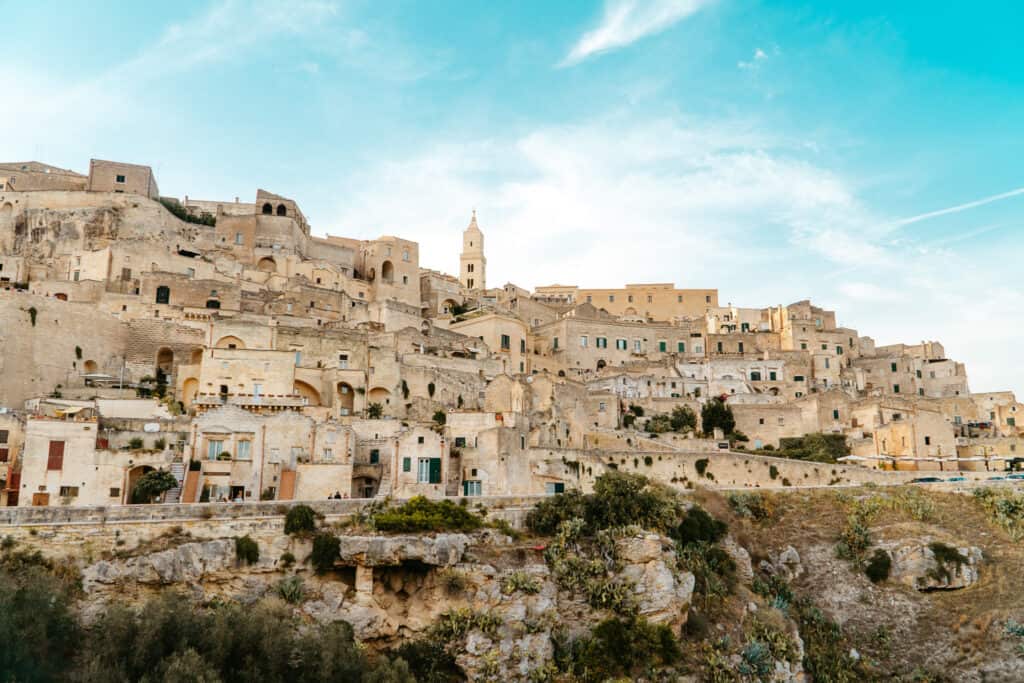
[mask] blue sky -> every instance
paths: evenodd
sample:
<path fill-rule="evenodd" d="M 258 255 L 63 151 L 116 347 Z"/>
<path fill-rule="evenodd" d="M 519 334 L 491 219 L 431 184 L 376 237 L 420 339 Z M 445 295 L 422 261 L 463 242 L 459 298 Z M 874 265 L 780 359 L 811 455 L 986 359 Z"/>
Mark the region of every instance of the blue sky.
<path fill-rule="evenodd" d="M 1014 2 L 759 2 L 742 0 L 614 0 L 590 2 L 373 2 L 329 0 L 148 3 L 0 2 L 6 46 L 0 100 L 0 159 L 37 160 L 85 171 L 91 156 L 151 164 L 165 195 L 250 200 L 259 186 L 297 199 L 317 232 L 363 237 L 394 233 L 420 242 L 422 265 L 455 272 L 461 231 L 475 207 L 488 241 L 489 283 L 615 285 L 630 282 L 673 281 L 682 286 L 719 288 L 721 301 L 758 307 L 810 298 L 881 344 L 939 338 L 950 356 L 967 362 L 973 390 L 1024 389 L 1024 366 L 1015 355 L 1024 325 L 1024 299 L 1019 271 L 1024 246 L 1024 55 L 1018 47 L 1024 7 Z"/>

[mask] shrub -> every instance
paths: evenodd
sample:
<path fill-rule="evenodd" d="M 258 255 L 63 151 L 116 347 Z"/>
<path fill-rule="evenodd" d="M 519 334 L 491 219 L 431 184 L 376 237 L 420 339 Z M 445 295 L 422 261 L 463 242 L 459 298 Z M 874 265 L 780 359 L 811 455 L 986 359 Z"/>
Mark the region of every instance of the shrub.
<path fill-rule="evenodd" d="M 960 567 L 969 561 L 956 548 L 940 542 L 931 542 L 929 547 L 933 554 L 936 566 L 928 571 L 928 576 L 934 580 L 947 583 L 952 580 L 954 573 L 959 571 Z"/>
<path fill-rule="evenodd" d="M 540 591 L 541 585 L 538 579 L 521 570 L 517 570 L 508 574 L 502 579 L 501 586 L 502 592 L 508 595 L 516 592 L 520 592 L 528 594 L 535 594 Z"/>
<path fill-rule="evenodd" d="M 378 403 L 370 403 L 367 409 L 367 415 L 369 419 L 380 419 L 383 414 L 383 408 L 382 404 Z"/>
<path fill-rule="evenodd" d="M 456 531 L 471 531 L 479 528 L 482 524 L 481 518 L 449 500 L 432 501 L 422 496 L 416 496 L 400 506 L 386 509 L 373 515 L 373 524 L 377 530 L 392 532 L 411 532 L 451 530 Z"/>
<path fill-rule="evenodd" d="M 442 426 L 446 424 L 446 411 L 439 409 L 433 415 L 433 420 L 437 425 Z"/>
<path fill-rule="evenodd" d="M 163 438 L 159 438 L 154 441 L 153 446 L 155 450 L 161 451 L 165 449 L 166 445 L 166 440 Z"/>
<path fill-rule="evenodd" d="M 783 477 L 781 484 L 785 487 L 793 486 L 792 485 L 789 479 L 785 477 Z"/>
<path fill-rule="evenodd" d="M 709 464 L 709 459 L 705 458 L 702 458 L 695 461 L 695 468 L 699 476 L 704 476 L 706 471 Z"/>
<path fill-rule="evenodd" d="M 769 495 L 762 493 L 729 493 L 728 500 L 733 510 L 738 516 L 750 518 L 759 521 L 764 521 L 769 519 L 774 515 L 775 507 L 774 501 Z"/>
<path fill-rule="evenodd" d="M 770 479 L 774 480 L 778 478 L 779 472 L 776 466 L 773 463 L 769 468 L 769 473 Z"/>
<path fill-rule="evenodd" d="M 132 502 L 148 504 L 167 491 L 178 486 L 178 481 L 171 473 L 165 470 L 153 470 L 144 474 L 137 482 L 132 492 Z"/>
<path fill-rule="evenodd" d="M 275 590 L 279 597 L 291 604 L 299 604 L 305 599 L 305 588 L 303 579 L 299 576 L 290 576 L 282 579 L 275 585 Z"/>
<path fill-rule="evenodd" d="M 614 678 L 629 677 L 655 666 L 670 666 L 680 658 L 681 652 L 672 630 L 666 625 L 654 625 L 641 617 L 627 619 L 613 618 L 600 623 L 589 636 L 556 647 L 556 661 L 560 662 L 563 671 L 584 681 L 601 681 Z"/>
<path fill-rule="evenodd" d="M 865 575 L 874 583 L 880 583 L 888 579 L 891 571 L 891 559 L 889 554 L 883 549 L 876 549 L 865 568 Z"/>
<path fill-rule="evenodd" d="M 28 567 L 23 569 L 0 571 L 0 632 L 4 638 L 4 646 L 0 648 L 0 668 L 4 680 L 11 681 L 40 682 L 61 680 L 66 672 L 67 664 L 74 656 L 74 650 L 80 639 L 80 630 L 72 610 L 72 600 L 68 589 L 41 567 Z"/>
<path fill-rule="evenodd" d="M 554 535 L 557 531 L 562 522 L 578 518 L 583 519 L 586 514 L 586 505 L 587 497 L 578 490 L 574 489 L 545 499 L 539 503 L 528 513 L 526 521 L 527 527 L 536 533 L 544 535 Z"/>
<path fill-rule="evenodd" d="M 309 506 L 300 504 L 289 509 L 285 517 L 285 533 L 289 535 L 299 535 L 312 533 L 316 528 L 316 513 Z"/>
<path fill-rule="evenodd" d="M 625 413 L 622 417 L 622 424 L 624 428 L 632 428 L 635 424 L 636 416 L 630 413 Z"/>
<path fill-rule="evenodd" d="M 293 553 L 286 551 L 280 556 L 279 560 L 284 567 L 288 568 L 295 564 L 296 559 Z"/>
<path fill-rule="evenodd" d="M 701 507 L 695 505 L 687 511 L 685 516 L 675 531 L 673 538 L 679 543 L 684 546 L 691 543 L 714 543 L 724 537 L 728 530 L 728 526 L 725 522 L 716 519 L 709 514 Z"/>
<path fill-rule="evenodd" d="M 796 620 L 804 643 L 804 668 L 815 681 L 831 681 L 837 683 L 853 683 L 867 679 L 857 660 L 851 656 L 851 649 L 840 626 L 829 618 L 809 600 L 801 599 L 794 603 Z"/>
<path fill-rule="evenodd" d="M 132 437 L 129 441 L 129 448 L 133 450 L 138 450 L 144 448 L 144 442 L 142 438 L 138 437 Z"/>
<path fill-rule="evenodd" d="M 469 607 L 449 610 L 441 614 L 428 631 L 431 636 L 442 642 L 450 642 L 460 639 L 470 631 L 476 629 L 489 636 L 494 636 L 502 623 L 500 617 L 489 613 L 472 611 Z"/>
<path fill-rule="evenodd" d="M 320 532 L 315 535 L 313 539 L 313 545 L 310 560 L 317 574 L 324 574 L 332 570 L 340 554 L 340 539 L 333 534 L 326 532 Z"/>
<path fill-rule="evenodd" d="M 194 215 L 175 199 L 162 197 L 159 201 L 168 211 L 180 220 L 187 222 L 192 223 L 210 226 L 215 226 L 216 222 L 216 217 L 208 212 L 201 212 L 199 216 Z"/>
<path fill-rule="evenodd" d="M 447 568 L 438 572 L 437 576 L 439 584 L 443 587 L 449 595 L 455 595 L 462 592 L 468 587 L 469 583 L 464 572 L 455 569 Z"/>
<path fill-rule="evenodd" d="M 247 535 L 235 538 L 235 543 L 236 559 L 239 563 L 251 565 L 259 561 L 259 548 L 258 543 Z"/>
<path fill-rule="evenodd" d="M 410 671 L 414 676 L 416 681 L 421 681 L 425 683 L 445 683 L 462 680 L 463 673 L 456 663 L 455 657 L 446 649 L 445 643 L 428 638 L 406 641 L 393 652 L 396 657 L 407 663 Z"/>
<path fill-rule="evenodd" d="M 190 460 L 188 466 L 188 471 L 201 471 L 201 465 L 202 467 L 201 461 L 197 460 Z"/>
<path fill-rule="evenodd" d="M 871 545 L 871 536 L 865 521 L 856 515 L 850 515 L 844 528 L 841 532 L 839 541 L 837 545 L 837 556 L 842 559 L 860 562 L 864 554 Z"/>
<path fill-rule="evenodd" d="M 629 407 L 629 412 L 633 414 L 634 416 L 639 417 L 643 417 L 645 413 L 643 408 L 639 405 L 631 404 Z"/>
<path fill-rule="evenodd" d="M 693 410 L 687 405 L 674 407 L 670 416 L 671 426 L 672 430 L 678 432 L 691 431 L 696 429 L 697 421 L 697 417 Z"/>
<path fill-rule="evenodd" d="M 644 430 L 652 434 L 660 434 L 672 431 L 672 426 L 670 417 L 665 414 L 657 414 L 648 419 L 645 424 Z"/>
<path fill-rule="evenodd" d="M 617 472 L 606 472 L 595 481 L 593 494 L 586 497 L 586 519 L 588 528 L 593 531 L 614 527 L 636 525 L 645 529 L 664 530 L 673 526 L 681 511 L 681 506 L 674 492 L 649 480 L 641 475 Z"/>

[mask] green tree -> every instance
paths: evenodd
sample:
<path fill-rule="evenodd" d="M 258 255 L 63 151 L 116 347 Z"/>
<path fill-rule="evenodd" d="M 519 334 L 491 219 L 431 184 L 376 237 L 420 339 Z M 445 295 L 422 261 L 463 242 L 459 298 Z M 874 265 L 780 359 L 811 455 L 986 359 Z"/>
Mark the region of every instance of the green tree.
<path fill-rule="evenodd" d="M 677 432 L 681 432 L 696 429 L 697 421 L 696 413 L 687 405 L 673 407 L 670 419 L 672 429 Z"/>
<path fill-rule="evenodd" d="M 706 434 L 710 434 L 717 428 L 722 430 L 723 434 L 727 435 L 733 432 L 735 425 L 735 419 L 731 409 L 722 398 L 717 397 L 710 400 L 703 405 L 701 412 L 702 431 Z"/>
<path fill-rule="evenodd" d="M 316 514 L 312 508 L 307 505 L 300 504 L 289 509 L 285 517 L 285 525 L 284 532 L 289 535 L 312 533 L 316 528 Z"/>
<path fill-rule="evenodd" d="M 370 403 L 367 408 L 367 415 L 369 419 L 380 419 L 383 414 L 383 408 L 382 404 L 378 403 Z"/>
<path fill-rule="evenodd" d="M 33 683 L 60 680 L 68 661 L 73 655 L 73 649 L 79 638 L 79 630 L 71 608 L 71 601 L 67 591 L 59 581 L 38 567 L 20 568 L 17 573 L 0 571 L 0 643 L 0 680 Z"/>
<path fill-rule="evenodd" d="M 167 491 L 179 485 L 173 474 L 165 470 L 151 470 L 143 475 L 136 484 L 132 492 L 132 503 L 151 503 L 158 497 Z"/>

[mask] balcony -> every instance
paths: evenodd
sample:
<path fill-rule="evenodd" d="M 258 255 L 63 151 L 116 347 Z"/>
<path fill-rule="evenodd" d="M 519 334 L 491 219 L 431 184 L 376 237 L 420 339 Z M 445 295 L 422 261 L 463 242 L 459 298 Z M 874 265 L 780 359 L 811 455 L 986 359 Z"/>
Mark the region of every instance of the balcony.
<path fill-rule="evenodd" d="M 308 405 L 308 398 L 297 394 L 285 395 L 264 394 L 260 395 L 246 394 L 198 394 L 194 400 L 194 404 L 205 407 L 214 407 L 222 405 L 234 405 L 245 408 L 259 407 L 282 408 L 300 408 Z"/>

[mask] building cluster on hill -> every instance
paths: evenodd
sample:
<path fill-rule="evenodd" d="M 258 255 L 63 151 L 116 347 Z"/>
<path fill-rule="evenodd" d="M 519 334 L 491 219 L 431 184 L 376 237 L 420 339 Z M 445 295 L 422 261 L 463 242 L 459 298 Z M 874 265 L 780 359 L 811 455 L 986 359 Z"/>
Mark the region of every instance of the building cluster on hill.
<path fill-rule="evenodd" d="M 484 238 L 474 213 L 465 231 L 457 276 L 420 267 L 418 243 L 389 235 L 370 240 L 314 235 L 296 201 L 259 189 L 252 202 L 161 197 L 150 167 L 92 160 L 88 176 L 31 161 L 0 166 L 0 505 L 102 505 L 134 502 L 139 482 L 151 472 L 169 472 L 160 500 L 175 502 L 343 497 L 521 495 L 585 487 L 606 468 L 725 449 L 770 452 L 812 433 L 843 435 L 845 465 L 894 470 L 1002 471 L 1018 463 L 1018 402 L 1011 392 L 971 394 L 964 365 L 948 358 L 939 342 L 878 346 L 808 300 L 760 309 L 721 305 L 717 289 L 677 289 L 673 284 L 631 284 L 617 290 L 555 285 L 530 291 L 512 284 L 488 288 Z M 710 402 L 724 402 L 734 423 L 727 433 L 682 421 L 683 429 L 659 436 L 660 415 L 699 413 Z"/>

